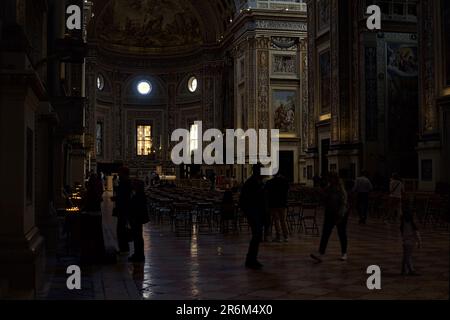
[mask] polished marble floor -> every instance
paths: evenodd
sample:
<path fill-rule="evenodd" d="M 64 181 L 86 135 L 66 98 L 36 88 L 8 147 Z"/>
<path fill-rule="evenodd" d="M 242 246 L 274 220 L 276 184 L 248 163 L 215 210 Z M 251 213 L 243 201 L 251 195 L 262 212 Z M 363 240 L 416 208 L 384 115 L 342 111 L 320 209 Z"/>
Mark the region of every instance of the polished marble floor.
<path fill-rule="evenodd" d="M 299 234 L 292 236 L 289 243 L 262 243 L 260 250 L 260 260 L 264 265 L 263 270 L 255 271 L 244 269 L 243 264 L 248 245 L 249 235 L 247 231 L 239 234 L 222 235 L 218 234 L 205 234 L 195 235 L 189 238 L 176 237 L 168 227 L 148 225 L 145 230 L 145 244 L 147 260 L 145 264 L 129 265 L 128 267 L 144 299 L 449 299 L 449 233 L 444 231 L 423 230 L 423 247 L 415 253 L 415 263 L 421 277 L 405 277 L 400 275 L 402 251 L 399 235 L 398 226 L 393 224 L 387 225 L 377 221 L 370 221 L 369 225 L 361 226 L 352 218 L 349 227 L 349 258 L 346 263 L 339 260 L 340 248 L 336 231 L 332 236 L 326 258 L 322 264 L 316 264 L 309 258 L 309 254 L 318 250 L 319 238 Z M 381 269 L 381 290 L 371 291 L 367 289 L 367 268 L 371 265 L 378 265 Z"/>
<path fill-rule="evenodd" d="M 352 218 L 349 224 L 349 258 L 346 263 L 339 260 L 340 247 L 336 232 L 331 237 L 326 258 L 322 264 L 315 264 L 309 257 L 309 253 L 318 251 L 319 237 L 294 234 L 288 243 L 262 243 L 260 250 L 260 261 L 265 265 L 261 271 L 247 270 L 243 265 L 250 235 L 246 229 L 238 234 L 200 234 L 189 237 L 177 237 L 167 226 L 148 224 L 145 228 L 145 240 L 146 262 L 142 264 L 132 264 L 127 262 L 126 256 L 121 256 L 115 265 L 91 267 L 88 272 L 87 286 L 82 293 L 69 293 L 63 288 L 64 274 L 59 276 L 60 285 L 53 283 L 47 295 L 40 298 L 87 299 L 121 299 L 178 300 L 207 299 L 255 300 L 286 299 L 293 300 L 316 299 L 449 299 L 449 234 L 447 230 L 435 230 L 428 228 L 422 231 L 423 247 L 415 252 L 414 260 L 421 277 L 407 277 L 399 275 L 402 252 L 398 226 L 394 224 L 386 224 L 372 219 L 366 226 L 360 226 Z M 381 269 L 381 290 L 370 291 L 366 285 L 367 275 L 366 270 L 369 265 L 378 265 Z M 104 206 L 105 237 L 108 242 L 114 241 L 114 227 L 115 219 L 111 217 L 111 206 L 106 199 Z"/>

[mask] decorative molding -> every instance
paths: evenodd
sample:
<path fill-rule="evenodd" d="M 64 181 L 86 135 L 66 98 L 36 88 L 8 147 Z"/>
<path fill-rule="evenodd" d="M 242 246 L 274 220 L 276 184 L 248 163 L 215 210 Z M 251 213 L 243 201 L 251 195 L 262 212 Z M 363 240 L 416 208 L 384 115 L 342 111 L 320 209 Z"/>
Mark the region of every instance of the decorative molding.
<path fill-rule="evenodd" d="M 258 104 L 257 108 L 258 112 L 258 125 L 259 129 L 269 129 L 269 58 L 269 54 L 268 50 L 260 50 L 258 53 L 258 65 L 257 69 L 258 79 L 258 90 L 257 94 L 258 98 Z"/>
<path fill-rule="evenodd" d="M 283 21 L 271 20 L 256 20 L 255 23 L 255 28 L 258 29 L 263 29 L 268 30 L 266 29 L 275 30 L 285 30 L 290 31 L 307 32 L 308 28 L 307 27 L 307 23 L 305 22 Z"/>
<path fill-rule="evenodd" d="M 436 133 L 439 128 L 439 119 L 438 110 L 435 103 L 436 97 L 435 80 L 436 82 L 435 72 L 436 58 L 434 55 L 434 35 L 435 31 L 434 18 L 434 0 L 424 0 L 420 2 L 420 9 L 421 13 L 419 20 L 419 48 L 421 48 L 421 60 L 419 74 L 420 89 L 422 98 L 421 102 L 422 128 L 422 134 L 429 134 Z"/>
<path fill-rule="evenodd" d="M 281 50 L 286 50 L 293 51 L 297 50 L 298 44 L 298 38 L 286 37 L 272 37 L 271 40 L 271 47 L 272 49 Z"/>
<path fill-rule="evenodd" d="M 339 0 L 331 0 L 331 42 L 330 44 L 331 48 L 330 52 L 331 56 L 331 102 L 331 112 L 332 116 L 331 121 L 331 141 L 333 145 L 340 140 L 340 101 L 339 60 L 339 43 L 340 39 L 339 26 Z"/>

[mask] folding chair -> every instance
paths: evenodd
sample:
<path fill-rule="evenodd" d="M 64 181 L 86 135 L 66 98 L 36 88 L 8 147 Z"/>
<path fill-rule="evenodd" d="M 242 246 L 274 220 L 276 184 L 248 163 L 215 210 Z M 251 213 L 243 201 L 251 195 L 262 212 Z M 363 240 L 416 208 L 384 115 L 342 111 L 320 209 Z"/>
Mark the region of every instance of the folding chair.
<path fill-rule="evenodd" d="M 319 235 L 319 230 L 317 222 L 317 217 L 318 205 L 316 204 L 303 204 L 302 206 L 302 210 L 301 217 L 300 217 L 302 225 L 302 229 L 304 230 L 305 234 L 308 234 L 308 231 L 311 230 L 313 235 Z"/>

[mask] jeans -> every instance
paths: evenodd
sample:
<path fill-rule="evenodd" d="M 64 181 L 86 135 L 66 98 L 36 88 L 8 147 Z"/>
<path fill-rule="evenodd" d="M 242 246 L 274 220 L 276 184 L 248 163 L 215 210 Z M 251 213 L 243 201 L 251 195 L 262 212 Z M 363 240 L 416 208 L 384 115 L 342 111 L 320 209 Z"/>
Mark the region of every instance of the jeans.
<path fill-rule="evenodd" d="M 369 197 L 369 193 L 363 192 L 361 192 L 357 194 L 357 209 L 359 214 L 360 220 L 360 222 L 364 222 L 365 223 L 367 219 L 368 207 Z"/>
<path fill-rule="evenodd" d="M 247 215 L 248 222 L 250 226 L 252 234 L 252 237 L 249 246 L 247 257 L 246 259 L 247 263 L 252 263 L 257 261 L 257 258 L 259 250 L 259 245 L 262 239 L 263 231 L 263 223 L 262 218 L 253 216 L 254 215 Z"/>
<path fill-rule="evenodd" d="M 285 208 L 271 208 L 270 210 L 274 225 L 275 225 L 276 235 L 277 239 L 281 239 L 281 232 L 282 232 L 285 239 L 287 239 L 289 234 L 286 220 L 287 216 L 287 209 Z"/>
<path fill-rule="evenodd" d="M 342 255 L 346 254 L 347 252 L 348 241 L 347 238 L 347 226 L 348 216 L 342 221 L 338 224 L 335 223 L 333 218 L 326 216 L 324 222 L 322 234 L 319 251 L 320 254 L 325 254 L 329 239 L 335 226 L 337 227 L 338 234 L 341 246 L 341 251 Z"/>
<path fill-rule="evenodd" d="M 144 248 L 143 229 L 143 225 L 140 223 L 132 223 L 131 226 L 132 235 L 134 244 L 134 255 L 138 257 L 143 257 L 144 255 Z"/>
<path fill-rule="evenodd" d="M 127 237 L 127 223 L 128 221 L 125 215 L 119 213 L 117 218 L 117 237 L 118 241 L 119 249 L 122 252 L 128 252 L 129 250 L 129 245 Z"/>
<path fill-rule="evenodd" d="M 404 243 L 403 246 L 403 252 L 402 269 L 402 273 L 405 274 L 413 273 L 415 271 L 413 265 L 412 261 L 412 257 L 414 249 L 414 244 L 408 243 Z"/>

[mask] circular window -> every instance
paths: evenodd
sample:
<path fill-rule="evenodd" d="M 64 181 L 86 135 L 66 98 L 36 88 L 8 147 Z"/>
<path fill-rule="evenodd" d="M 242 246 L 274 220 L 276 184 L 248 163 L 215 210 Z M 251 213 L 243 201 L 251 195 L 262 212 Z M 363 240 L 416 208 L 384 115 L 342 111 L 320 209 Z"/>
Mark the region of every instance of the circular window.
<path fill-rule="evenodd" d="M 137 88 L 138 92 L 142 95 L 148 95 L 152 90 L 152 86 L 150 82 L 146 81 L 140 81 L 137 86 Z"/>
<path fill-rule="evenodd" d="M 196 92 L 198 85 L 198 81 L 196 77 L 191 77 L 188 82 L 188 88 L 191 93 L 192 93 Z"/>
<path fill-rule="evenodd" d="M 104 88 L 104 78 L 100 73 L 97 77 L 97 87 L 99 91 L 102 91 Z"/>

